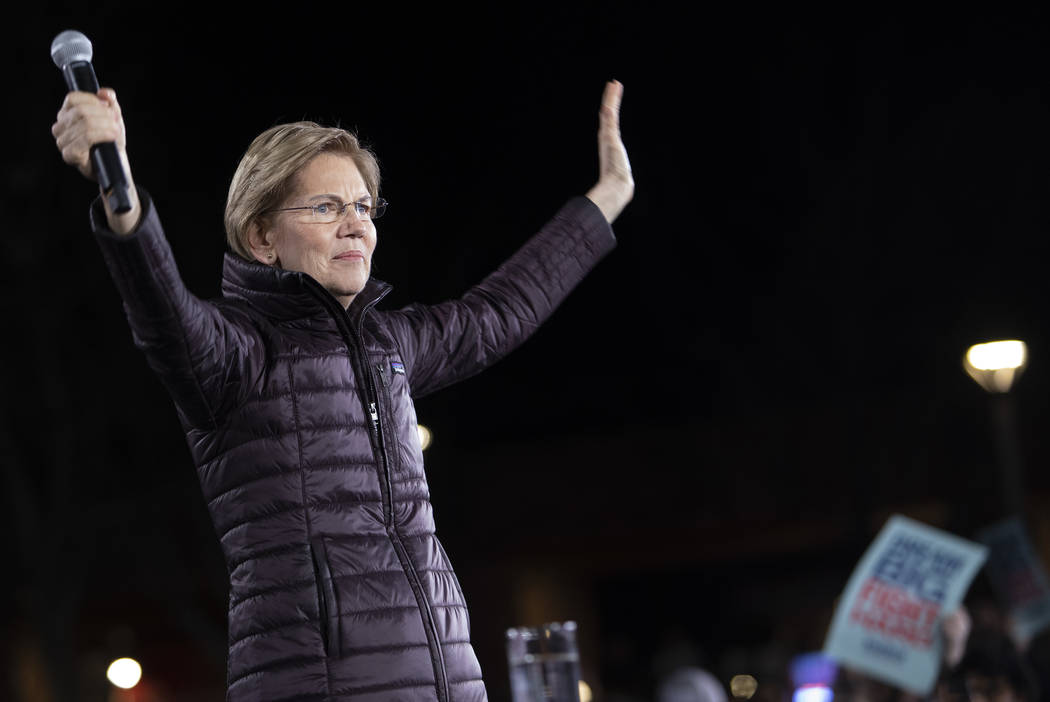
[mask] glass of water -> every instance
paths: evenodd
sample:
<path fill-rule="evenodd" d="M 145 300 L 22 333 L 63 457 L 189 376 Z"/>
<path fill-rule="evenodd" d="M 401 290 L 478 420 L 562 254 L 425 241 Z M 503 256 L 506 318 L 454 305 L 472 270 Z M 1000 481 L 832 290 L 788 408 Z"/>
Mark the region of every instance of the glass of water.
<path fill-rule="evenodd" d="M 506 636 L 512 695 L 514 702 L 579 702 L 579 657 L 576 642 L 576 622 L 569 621 L 561 623 L 549 623 L 539 627 L 521 627 L 508 629 Z"/>

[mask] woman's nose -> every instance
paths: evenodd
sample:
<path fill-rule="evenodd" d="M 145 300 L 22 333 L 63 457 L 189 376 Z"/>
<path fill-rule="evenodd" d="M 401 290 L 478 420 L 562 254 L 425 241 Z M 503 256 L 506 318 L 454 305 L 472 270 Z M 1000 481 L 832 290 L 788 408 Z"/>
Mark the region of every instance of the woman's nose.
<path fill-rule="evenodd" d="M 364 236 L 367 230 L 368 223 L 351 211 L 340 223 L 338 234 L 341 237 L 360 237 Z"/>

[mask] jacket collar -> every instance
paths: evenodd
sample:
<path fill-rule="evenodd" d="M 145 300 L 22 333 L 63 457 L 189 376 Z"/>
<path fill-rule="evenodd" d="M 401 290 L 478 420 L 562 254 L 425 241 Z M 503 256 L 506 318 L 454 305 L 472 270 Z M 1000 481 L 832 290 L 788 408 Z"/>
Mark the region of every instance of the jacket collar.
<path fill-rule="evenodd" d="M 224 260 L 221 292 L 225 298 L 243 301 L 275 320 L 291 320 L 330 315 L 332 309 L 342 307 L 319 283 L 305 273 L 283 270 L 246 260 L 234 254 L 226 253 Z M 357 319 L 373 306 L 391 290 L 391 285 L 370 277 L 362 293 L 356 295 L 347 312 L 351 319 Z"/>

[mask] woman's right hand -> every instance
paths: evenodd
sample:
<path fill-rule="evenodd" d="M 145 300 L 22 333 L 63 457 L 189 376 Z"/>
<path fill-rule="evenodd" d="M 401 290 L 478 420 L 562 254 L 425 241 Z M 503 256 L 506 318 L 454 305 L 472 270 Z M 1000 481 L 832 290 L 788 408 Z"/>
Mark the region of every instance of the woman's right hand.
<path fill-rule="evenodd" d="M 83 176 L 93 181 L 98 181 L 90 158 L 91 148 L 98 143 L 112 142 L 116 144 L 118 153 L 128 178 L 133 209 L 124 215 L 115 215 L 109 208 L 107 198 L 103 198 L 110 228 L 116 233 L 129 233 L 137 224 L 141 208 L 131 176 L 131 171 L 126 152 L 126 133 L 119 104 L 114 91 L 104 87 L 96 94 L 85 92 L 71 92 L 67 94 L 51 131 L 64 161 L 78 169 Z"/>
<path fill-rule="evenodd" d="M 89 180 L 97 181 L 90 159 L 90 148 L 96 144 L 107 142 L 115 142 L 126 168 L 126 135 L 119 105 L 113 90 L 104 87 L 96 94 L 85 92 L 71 92 L 67 94 L 52 129 L 56 144 L 65 162 L 75 167 Z"/>

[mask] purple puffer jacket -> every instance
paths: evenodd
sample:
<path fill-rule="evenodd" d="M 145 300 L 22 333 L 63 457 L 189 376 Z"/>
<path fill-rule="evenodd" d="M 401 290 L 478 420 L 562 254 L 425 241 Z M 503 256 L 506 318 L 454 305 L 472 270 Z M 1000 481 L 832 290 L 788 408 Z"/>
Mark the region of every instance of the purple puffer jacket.
<path fill-rule="evenodd" d="M 461 589 L 435 531 L 412 399 L 478 373 L 526 339 L 615 242 L 599 208 L 583 197 L 573 199 L 513 257 L 459 300 L 389 312 L 372 309 L 390 288 L 372 279 L 347 310 L 309 276 L 252 263 L 226 255 L 221 300 L 202 302 L 184 287 L 150 198 L 140 190 L 145 214 L 136 233 L 123 238 L 108 231 L 99 201 L 92 208 L 92 224 L 123 301 L 136 343 L 173 396 L 225 557 L 230 577 L 228 691 L 229 701 L 410 700 L 486 700 L 481 671 L 469 639 L 469 619 Z"/>

